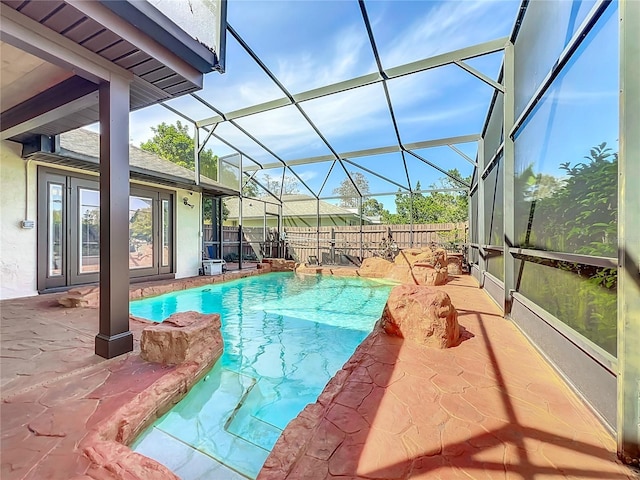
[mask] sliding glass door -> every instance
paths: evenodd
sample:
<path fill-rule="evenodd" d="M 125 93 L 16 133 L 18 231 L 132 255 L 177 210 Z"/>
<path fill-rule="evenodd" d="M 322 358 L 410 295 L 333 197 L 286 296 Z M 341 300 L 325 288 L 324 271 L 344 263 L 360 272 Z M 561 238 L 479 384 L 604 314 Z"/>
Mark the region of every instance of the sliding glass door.
<path fill-rule="evenodd" d="M 99 282 L 100 254 L 100 200 L 99 183 L 96 178 L 73 176 L 41 168 L 39 173 L 38 232 L 38 290 Z M 174 263 L 173 234 L 173 197 L 172 193 L 149 188 L 132 187 L 129 202 L 129 255 L 130 277 L 150 277 L 173 272 Z"/>

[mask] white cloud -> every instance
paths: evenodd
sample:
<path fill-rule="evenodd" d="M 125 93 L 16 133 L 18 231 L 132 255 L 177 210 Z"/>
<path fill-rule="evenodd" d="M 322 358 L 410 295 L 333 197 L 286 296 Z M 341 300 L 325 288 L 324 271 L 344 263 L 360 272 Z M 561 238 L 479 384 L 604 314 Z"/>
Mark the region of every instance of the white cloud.
<path fill-rule="evenodd" d="M 299 178 L 300 177 L 303 181 L 307 182 L 318 176 L 318 172 L 316 171 L 306 171 L 301 173 L 297 172 L 296 172 Z"/>
<path fill-rule="evenodd" d="M 376 68 L 367 38 L 361 25 L 350 25 L 334 33 L 329 44 L 313 45 L 314 48 L 301 51 L 294 51 L 290 55 L 285 52 L 278 56 L 277 66 L 274 73 L 291 92 L 296 93 L 331 84 L 365 74 L 374 72 Z"/>
<path fill-rule="evenodd" d="M 477 0 L 475 1 L 453 1 L 440 3 L 422 15 L 416 18 L 405 28 L 397 30 L 397 35 L 388 44 L 392 46 L 387 49 L 382 49 L 382 60 L 385 68 L 396 66 L 479 43 L 504 35 L 514 21 L 511 16 L 502 14 L 503 6 L 508 4 L 503 0 Z M 376 20 L 384 22 L 384 17 Z"/>

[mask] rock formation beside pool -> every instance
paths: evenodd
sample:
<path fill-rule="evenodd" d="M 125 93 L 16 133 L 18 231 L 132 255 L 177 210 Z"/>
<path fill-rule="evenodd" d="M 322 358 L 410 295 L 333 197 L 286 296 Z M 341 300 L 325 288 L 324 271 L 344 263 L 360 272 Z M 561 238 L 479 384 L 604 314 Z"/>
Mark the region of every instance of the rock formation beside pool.
<path fill-rule="evenodd" d="M 281 258 L 262 258 L 262 264 L 266 264 L 270 266 L 270 271 L 275 272 L 294 271 L 296 267 L 296 262 L 292 260 L 288 260 Z"/>
<path fill-rule="evenodd" d="M 382 315 L 381 326 L 387 334 L 401 337 L 432 348 L 447 348 L 455 345 L 459 342 L 460 330 L 457 318 L 457 312 L 447 294 L 442 291 L 423 286 L 413 285 L 399 285 L 391 291 Z"/>
<path fill-rule="evenodd" d="M 386 278 L 394 266 L 394 263 L 388 260 L 378 257 L 370 257 L 364 259 L 358 271 L 361 277 L 372 278 Z"/>
<path fill-rule="evenodd" d="M 435 286 L 445 284 L 448 278 L 447 261 L 447 255 L 445 250 L 441 249 L 432 250 L 427 247 L 422 248 L 406 249 L 400 251 L 393 262 L 377 257 L 366 258 L 358 271 L 359 276 L 369 278 L 385 278 L 407 284 Z"/>
<path fill-rule="evenodd" d="M 220 330 L 220 314 L 203 314 L 193 311 L 188 311 L 174 314 L 162 322 L 148 326 L 142 331 L 141 342 L 141 356 L 144 360 L 152 362 L 173 365 L 200 360 L 204 356 L 211 356 L 218 357 L 222 354 L 223 342 Z"/>

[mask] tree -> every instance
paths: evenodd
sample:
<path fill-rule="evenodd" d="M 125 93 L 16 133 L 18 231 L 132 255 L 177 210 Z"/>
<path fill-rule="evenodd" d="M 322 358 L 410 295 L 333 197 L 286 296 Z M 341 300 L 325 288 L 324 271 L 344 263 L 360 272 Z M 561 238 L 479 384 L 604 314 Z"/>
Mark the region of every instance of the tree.
<path fill-rule="evenodd" d="M 138 208 L 130 219 L 130 237 L 145 242 L 151 242 L 152 238 L 152 216 L 151 207 Z"/>
<path fill-rule="evenodd" d="M 213 201 L 213 197 L 209 196 L 203 196 L 203 223 L 208 225 L 212 224 L 212 220 L 215 215 L 213 211 L 214 205 Z M 223 200 L 222 210 L 223 208 L 222 217 L 223 215 L 222 222 L 228 218 L 230 211 Z"/>
<path fill-rule="evenodd" d="M 362 211 L 363 215 L 372 217 L 379 216 L 383 216 L 385 212 L 388 213 L 385 209 L 383 204 L 374 198 L 369 198 L 364 200 L 362 204 Z"/>
<path fill-rule="evenodd" d="M 585 161 L 571 166 L 570 162 L 561 163 L 559 168 L 567 173 L 565 178 L 548 179 L 549 175 L 534 175 L 532 167 L 527 168 L 516 179 L 516 219 L 521 221 L 515 224 L 520 234 L 518 241 L 522 247 L 600 256 L 615 256 L 617 252 L 617 176 L 618 154 L 611 151 L 604 142 L 590 149 L 590 155 L 584 157 Z M 523 225 L 522 219 L 528 222 Z"/>
<path fill-rule="evenodd" d="M 278 177 L 265 173 L 263 173 L 260 181 L 265 189 L 277 196 L 281 194 L 285 195 L 299 193 L 299 185 L 295 177 L 288 175 L 284 175 L 284 182 L 282 182 L 282 177 Z"/>
<path fill-rule="evenodd" d="M 155 154 L 180 166 L 194 171 L 195 167 L 194 150 L 194 139 L 189 133 L 188 125 L 178 120 L 175 125 L 163 122 L 157 126 L 152 128 L 154 135 L 151 139 L 146 142 L 141 143 L 140 148 L 144 150 Z M 202 150 L 200 154 L 200 164 L 201 174 L 206 176 L 214 180 L 217 178 L 217 164 L 218 157 L 214 155 L 211 150 Z"/>
<path fill-rule="evenodd" d="M 412 193 L 404 193 L 399 190 L 396 196 L 396 214 L 387 214 L 382 216 L 385 223 L 399 224 L 412 223 L 450 223 L 463 222 L 468 220 L 468 195 L 466 191 L 454 192 L 431 192 L 425 195 L 422 192 L 419 180 Z M 441 178 L 429 187 L 432 189 L 443 189 L 460 188 L 462 185 L 448 176 Z M 453 169 L 446 172 L 450 175 L 469 183 L 471 179 L 462 177 L 457 169 Z"/>
<path fill-rule="evenodd" d="M 515 177 L 515 192 L 516 246 L 530 249 L 581 254 L 602 257 L 616 257 L 618 253 L 617 224 L 618 157 L 604 142 L 591 148 L 582 161 L 558 163 L 565 175 L 550 180 L 548 175 L 535 174 L 532 164 Z M 545 306 L 547 311 L 615 356 L 617 343 L 617 324 L 616 307 L 617 269 L 576 262 L 529 256 L 520 263 L 518 275 L 519 289 L 528 299 Z"/>
<path fill-rule="evenodd" d="M 245 197 L 258 197 L 259 192 L 258 187 L 254 181 L 252 180 L 247 179 L 242 188 L 242 195 Z"/>
<path fill-rule="evenodd" d="M 347 208 L 357 208 L 359 204 L 359 200 L 360 196 L 365 197 L 369 194 L 369 184 L 367 178 L 362 173 L 353 171 L 348 173 L 353 181 L 353 184 L 347 176 L 339 185 L 339 186 L 333 189 L 332 193 L 340 196 L 340 206 Z M 354 187 L 354 183 L 357 188 Z M 360 195 L 358 193 L 359 190 Z"/>

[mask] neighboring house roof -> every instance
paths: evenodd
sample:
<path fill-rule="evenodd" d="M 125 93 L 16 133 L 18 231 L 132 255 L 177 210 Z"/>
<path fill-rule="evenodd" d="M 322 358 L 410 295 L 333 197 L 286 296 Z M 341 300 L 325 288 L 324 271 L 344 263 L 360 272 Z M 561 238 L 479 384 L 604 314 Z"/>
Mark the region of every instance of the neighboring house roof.
<path fill-rule="evenodd" d="M 283 209 L 282 214 L 286 217 L 315 217 L 318 212 L 318 207 L 317 200 L 313 197 L 301 194 L 291 194 L 289 195 L 282 195 Z M 319 212 L 320 216 L 325 216 L 358 217 L 357 213 L 336 205 L 320 200 L 319 203 Z M 252 200 L 250 197 L 243 199 L 243 218 L 262 218 L 264 214 L 264 203 L 258 200 Z M 238 197 L 225 199 L 225 203 L 230 212 L 229 218 L 233 218 L 237 216 L 238 208 Z M 277 207 L 271 204 L 267 204 L 267 211 L 276 213 Z"/>
<path fill-rule="evenodd" d="M 32 159 L 52 163 L 73 165 L 91 171 L 97 171 L 99 167 L 99 134 L 85 129 L 77 129 L 60 135 L 60 146 L 53 152 L 37 151 L 25 156 Z M 129 144 L 129 161 L 131 172 L 131 177 L 166 184 L 190 188 L 195 187 L 194 172 L 190 170 L 137 147 Z M 201 178 L 201 189 L 220 195 L 237 195 L 235 191 L 215 181 L 205 178 Z"/>

